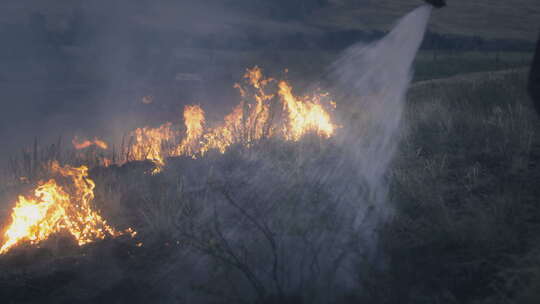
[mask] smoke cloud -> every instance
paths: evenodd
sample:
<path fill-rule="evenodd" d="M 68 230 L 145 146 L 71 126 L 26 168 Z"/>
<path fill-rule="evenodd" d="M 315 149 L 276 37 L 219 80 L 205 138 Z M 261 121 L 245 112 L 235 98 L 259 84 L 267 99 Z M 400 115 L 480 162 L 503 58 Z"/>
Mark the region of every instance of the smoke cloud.
<path fill-rule="evenodd" d="M 221 112 L 227 111 L 232 103 L 226 100 L 238 97 L 231 85 L 240 78 L 246 66 L 235 64 L 241 54 L 234 55 L 234 51 L 244 49 L 258 39 L 262 41 L 269 37 L 277 37 L 285 33 L 318 31 L 287 16 L 290 7 L 241 0 L 221 1 L 210 0 L 156 1 L 26 1 L 7 0 L 0 3 L 0 37 L 3 41 L 0 59 L 3 68 L 0 72 L 0 98 L 2 102 L 0 134 L 6 141 L 0 148 L 0 155 L 18 153 L 21 146 L 28 146 L 36 136 L 42 144 L 55 141 L 60 134 L 69 141 L 73 135 L 88 136 L 116 133 L 120 134 L 136 127 L 179 119 L 184 105 L 190 103 L 206 103 Z M 216 49 L 230 50 L 231 56 L 216 56 Z M 153 96 L 153 104 L 146 104 L 141 101 L 146 96 Z"/>

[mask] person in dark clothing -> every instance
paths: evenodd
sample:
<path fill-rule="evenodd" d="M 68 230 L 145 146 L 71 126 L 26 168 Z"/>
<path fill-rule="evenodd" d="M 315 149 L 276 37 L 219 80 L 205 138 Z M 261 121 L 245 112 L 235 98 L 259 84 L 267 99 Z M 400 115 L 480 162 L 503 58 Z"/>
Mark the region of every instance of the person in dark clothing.
<path fill-rule="evenodd" d="M 534 103 L 537 112 L 540 116 L 540 35 L 537 43 L 536 50 L 531 67 L 529 78 L 528 90 L 531 97 Z"/>

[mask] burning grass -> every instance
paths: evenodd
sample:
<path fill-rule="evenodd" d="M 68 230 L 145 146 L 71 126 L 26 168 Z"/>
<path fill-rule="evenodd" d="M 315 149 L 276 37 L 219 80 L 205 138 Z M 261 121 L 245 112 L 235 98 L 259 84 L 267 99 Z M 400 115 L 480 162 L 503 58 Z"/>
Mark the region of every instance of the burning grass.
<path fill-rule="evenodd" d="M 24 301 L 35 299 L 86 301 L 148 302 L 154 300 L 196 302 L 316 302 L 416 303 L 423 302 L 474 303 L 509 303 L 508 298 L 535 299 L 535 284 L 538 280 L 537 205 L 536 169 L 531 167 L 538 128 L 524 92 L 524 73 L 517 72 L 483 82 L 452 81 L 412 87 L 406 116 L 409 126 L 389 176 L 395 211 L 390 220 L 378 227 L 377 255 L 362 250 L 368 241 L 348 229 L 353 219 L 347 216 L 351 209 L 342 198 L 352 189 L 335 186 L 354 177 L 346 166 L 338 180 L 329 180 L 327 173 L 335 168 L 343 148 L 314 131 L 295 141 L 276 136 L 248 142 L 248 134 L 223 150 L 211 149 L 203 154 L 194 153 L 208 129 L 201 107 L 193 106 L 185 111 L 186 135 L 170 148 L 162 144 L 163 150 L 172 151 L 179 146 L 196 148 L 170 153 L 160 174 L 146 174 L 153 167 L 150 161 L 128 162 L 120 166 L 96 167 L 88 173 L 96 184 L 92 210 L 98 210 L 110 227 L 131 227 L 138 232 L 138 240 L 119 238 L 90 243 L 68 254 L 61 250 L 48 255 L 35 248 L 21 246 L 0 259 L 0 282 L 12 287 L 0 291 L 0 297 Z M 355 278 L 353 286 L 346 288 L 339 279 L 346 276 Z M 13 265 L 25 265 L 26 274 L 18 273 Z M 342 267 L 347 256 L 356 267 Z M 28 285 L 37 286 L 36 292 L 28 293 Z M 366 212 L 367 223 L 375 213 Z M 327 290 L 338 290 L 341 294 L 333 294 Z"/>
<path fill-rule="evenodd" d="M 268 303 L 301 300 L 308 302 L 333 302 L 414 303 L 425 300 L 465 303 L 507 303 L 506 298 L 517 292 L 520 298 L 534 299 L 538 272 L 535 217 L 537 213 L 534 169 L 528 167 L 530 152 L 534 147 L 536 127 L 522 88 L 525 76 L 518 72 L 481 83 L 462 81 L 413 87 L 406 115 L 409 126 L 390 175 L 391 195 L 397 209 L 391 219 L 379 228 L 379 259 L 374 263 L 360 245 L 366 243 L 360 236 L 347 233 L 348 220 L 341 212 L 343 192 L 335 192 L 335 184 L 353 176 L 346 170 L 340 172 L 344 178 L 332 181 L 319 178 L 335 166 L 341 147 L 313 133 L 295 142 L 275 138 L 253 142 L 248 148 L 240 143 L 231 145 L 223 154 L 218 150 L 209 151 L 193 160 L 190 156 L 169 157 L 161 174 L 152 175 L 145 173 L 153 167 L 151 162 L 136 162 L 90 170 L 89 175 L 96 182 L 94 207 L 111 227 L 131 227 L 138 232 L 137 240 L 119 238 L 90 243 L 73 251 L 58 250 L 50 257 L 32 245 L 2 256 L 0 281 L 11 288 L 0 289 L 0 297 L 19 300 L 42 299 L 82 301 L 106 299 L 120 301 L 147 302 L 158 297 L 166 301 L 202 299 L 229 303 L 255 299 Z M 353 277 L 359 278 L 344 299 L 328 293 L 329 283 L 337 284 L 329 289 L 343 290 L 336 277 L 326 266 L 331 265 L 333 270 L 342 272 L 339 261 L 348 255 L 356 262 Z M 90 281 L 92 292 L 81 293 L 76 290 L 87 290 Z M 21 267 L 27 270 L 24 275 L 15 271 Z M 200 119 L 195 119 L 194 130 L 198 129 Z M 28 293 L 28 285 L 39 287 Z M 317 293 L 322 290 L 326 298 Z M 145 292 L 138 292 L 143 285 Z"/>
<path fill-rule="evenodd" d="M 184 156 L 195 159 L 203 156 L 211 151 L 217 151 L 222 154 L 235 145 L 241 145 L 248 148 L 261 139 L 277 139 L 286 141 L 297 142 L 307 134 L 312 133 L 323 138 L 329 138 L 335 133 L 337 126 L 332 122 L 329 112 L 336 104 L 328 98 L 328 94 L 320 92 L 312 96 L 298 97 L 293 94 L 292 88 L 288 82 L 264 77 L 260 68 L 248 69 L 244 77 L 244 83 L 235 85 L 243 100 L 226 116 L 221 124 L 207 127 L 204 110 L 198 105 L 186 106 L 184 110 L 185 132 L 181 140 L 182 134 L 170 121 L 156 128 L 147 127 L 139 128 L 130 133 L 125 159 L 119 159 L 114 155 L 110 159 L 101 154 L 101 163 L 106 167 L 116 163 L 125 164 L 131 161 L 151 161 L 155 166 L 151 171 L 152 175 L 161 172 L 166 164 L 166 158 Z M 56 180 L 40 181 L 31 197 L 20 196 L 12 212 L 12 222 L 4 234 L 4 244 L 0 249 L 0 255 L 4 253 L 24 240 L 36 245 L 62 230 L 68 230 L 80 246 L 108 236 L 115 237 L 121 234 L 106 223 L 99 214 L 92 209 L 90 204 L 94 198 L 95 182 L 87 176 L 88 168 L 85 164 L 78 168 L 68 166 L 62 167 L 55 161 L 51 161 L 48 172 L 53 175 L 58 174 L 71 180 L 70 192 L 66 187 L 60 186 Z M 95 149 L 108 150 L 108 144 L 101 139 L 81 140 L 74 138 L 72 144 L 76 150 L 83 150 L 95 147 L 93 157 L 96 157 Z M 85 154 L 78 154 L 78 158 L 83 158 Z M 277 91 L 270 92 L 272 87 Z"/>
<path fill-rule="evenodd" d="M 265 78 L 260 68 L 255 67 L 247 70 L 244 76 L 244 83 L 234 85 L 239 90 L 242 101 L 226 115 L 221 123 L 211 125 L 206 121 L 204 109 L 197 105 L 191 105 L 184 107 L 184 117 L 185 133 L 180 132 L 170 123 L 166 123 L 157 128 L 140 128 L 131 133 L 127 151 L 127 160 L 149 160 L 154 162 L 158 168 L 156 172 L 161 170 L 167 157 L 178 156 L 188 156 L 196 158 L 201 156 L 212 150 L 216 150 L 223 154 L 230 146 L 237 144 L 248 146 L 259 140 L 271 138 L 278 138 L 288 141 L 297 141 L 305 135 L 312 132 L 329 139 L 336 131 L 337 125 L 332 122 L 331 111 L 335 108 L 335 104 L 326 93 L 320 92 L 308 96 L 298 97 L 294 95 L 292 86 L 286 81 L 279 81 L 272 78 Z"/>
<path fill-rule="evenodd" d="M 88 178 L 88 168 L 84 166 L 77 168 L 66 166 L 62 167 L 56 162 L 51 162 L 50 167 L 51 173 L 69 181 L 68 185 L 62 187 L 56 179 L 38 182 L 38 185 L 30 196 L 20 196 L 11 214 L 11 222 L 4 233 L 4 242 L 0 250 L 0 254 L 5 254 L 13 247 L 25 242 L 36 245 L 50 237 L 51 235 L 65 230 L 73 236 L 79 246 L 98 240 L 103 239 L 107 236 L 115 237 L 124 233 L 115 230 L 89 205 L 94 198 L 94 191 L 95 185 L 94 181 Z M 131 229 L 125 232 L 134 233 Z"/>

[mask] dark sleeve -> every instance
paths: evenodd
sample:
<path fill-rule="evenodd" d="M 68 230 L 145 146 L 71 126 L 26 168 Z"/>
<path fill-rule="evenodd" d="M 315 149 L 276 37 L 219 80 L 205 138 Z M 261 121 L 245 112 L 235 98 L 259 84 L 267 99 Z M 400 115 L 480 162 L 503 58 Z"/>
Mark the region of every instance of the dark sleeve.
<path fill-rule="evenodd" d="M 531 68 L 529 78 L 529 82 L 528 87 L 529 93 L 534 103 L 536 110 L 540 115 L 540 36 L 537 45 L 536 50 Z"/>
<path fill-rule="evenodd" d="M 437 8 L 442 8 L 442 7 L 446 6 L 446 0 L 424 0 L 427 2 Z"/>

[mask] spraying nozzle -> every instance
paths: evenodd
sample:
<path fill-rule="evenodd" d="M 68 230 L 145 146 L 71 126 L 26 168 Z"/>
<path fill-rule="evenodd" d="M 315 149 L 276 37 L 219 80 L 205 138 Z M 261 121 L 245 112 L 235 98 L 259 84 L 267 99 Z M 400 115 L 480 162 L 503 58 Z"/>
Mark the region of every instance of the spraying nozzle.
<path fill-rule="evenodd" d="M 426 2 L 437 8 L 441 8 L 445 6 L 446 6 L 446 0 L 423 0 Z"/>

